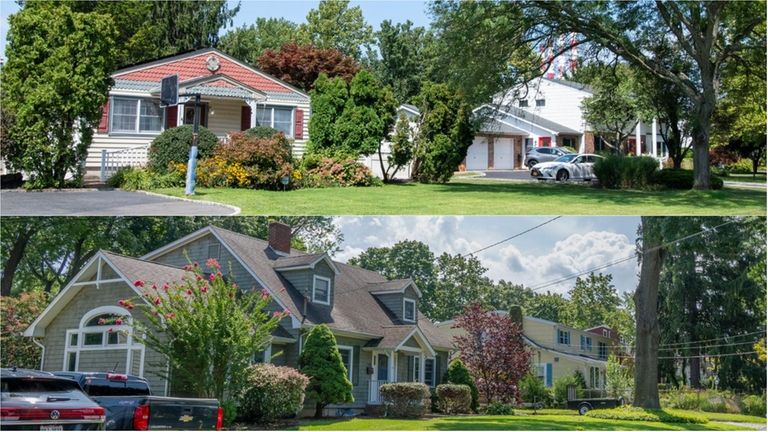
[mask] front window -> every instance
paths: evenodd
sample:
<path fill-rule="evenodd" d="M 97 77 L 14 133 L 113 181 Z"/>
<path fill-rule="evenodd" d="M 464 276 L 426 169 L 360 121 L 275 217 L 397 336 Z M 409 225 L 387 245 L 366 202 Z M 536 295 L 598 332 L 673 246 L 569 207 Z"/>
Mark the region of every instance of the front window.
<path fill-rule="evenodd" d="M 183 123 L 186 125 L 193 125 L 194 122 L 195 106 L 194 102 L 184 104 Z M 207 103 L 200 103 L 200 114 L 199 125 L 203 127 L 208 127 L 208 117 L 209 107 Z"/>
<path fill-rule="evenodd" d="M 409 299 L 404 299 L 404 320 L 412 322 L 416 320 L 416 301 Z"/>
<path fill-rule="evenodd" d="M 161 107 L 158 100 L 151 99 L 131 98 L 115 97 L 113 99 L 111 113 L 111 132 L 122 133 L 154 133 L 162 131 L 164 111 Z"/>
<path fill-rule="evenodd" d="M 431 387 L 435 387 L 434 376 L 434 371 L 435 359 L 426 359 L 424 369 L 424 379 L 425 383 Z"/>
<path fill-rule="evenodd" d="M 570 345 L 570 332 L 568 331 L 558 330 L 558 340 L 559 344 L 564 345 Z"/>
<path fill-rule="evenodd" d="M 318 276 L 315 276 L 314 278 L 312 300 L 313 302 L 328 305 L 330 304 L 330 279 Z"/>
<path fill-rule="evenodd" d="M 93 310 L 91 314 L 86 314 L 81 321 L 79 328 L 66 330 L 65 338 L 63 370 L 76 371 L 79 367 L 79 356 L 82 351 L 121 349 L 130 348 L 128 344 L 129 336 L 132 332 L 131 325 L 131 316 L 124 308 L 102 307 Z"/>
<path fill-rule="evenodd" d="M 287 136 L 293 136 L 293 108 L 288 107 L 266 106 L 259 106 L 256 110 L 256 124 L 260 126 L 268 126 L 282 132 Z"/>
<path fill-rule="evenodd" d="M 349 380 L 352 381 L 353 361 L 353 348 L 346 346 L 338 346 L 338 350 L 341 356 L 344 365 L 346 369 Z"/>
<path fill-rule="evenodd" d="M 600 359 L 607 359 L 608 355 L 608 353 L 607 344 L 603 342 L 599 342 L 598 345 L 598 355 Z"/>

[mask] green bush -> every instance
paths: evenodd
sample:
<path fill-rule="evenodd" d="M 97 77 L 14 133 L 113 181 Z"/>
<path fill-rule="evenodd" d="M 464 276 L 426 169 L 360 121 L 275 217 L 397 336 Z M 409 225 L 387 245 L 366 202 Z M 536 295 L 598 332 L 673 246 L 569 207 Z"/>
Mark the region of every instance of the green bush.
<path fill-rule="evenodd" d="M 479 401 L 479 392 L 475 382 L 469 371 L 460 359 L 454 359 L 449 365 L 445 373 L 443 381 L 448 383 L 457 384 L 461 384 L 469 386 L 471 394 L 471 407 L 472 411 L 477 412 Z"/>
<path fill-rule="evenodd" d="M 379 186 L 383 184 L 381 180 L 373 175 L 370 170 L 365 166 L 353 159 L 342 159 L 322 158 L 314 165 L 314 160 L 305 158 L 308 164 L 313 164 L 313 168 L 307 169 L 298 174 L 294 175 L 294 179 L 300 187 L 322 188 L 329 187 L 370 186 Z"/>
<path fill-rule="evenodd" d="M 241 186 L 270 189 L 277 189 L 282 188 L 281 179 L 286 176 L 290 177 L 293 171 L 293 164 L 290 144 L 284 134 L 280 133 L 274 134 L 270 137 L 260 137 L 255 134 L 251 135 L 247 132 L 231 134 L 228 141 L 218 146 L 214 151 L 214 155 L 222 159 L 228 165 L 237 165 L 242 166 L 246 174 L 247 183 Z"/>
<path fill-rule="evenodd" d="M 426 414 L 431 404 L 429 387 L 422 383 L 403 383 L 395 383 L 385 384 L 380 387 L 380 393 L 385 406 L 387 416 L 403 418 L 416 418 L 421 417 Z"/>
<path fill-rule="evenodd" d="M 510 415 L 514 415 L 514 410 L 511 405 L 498 402 L 494 402 L 487 405 L 484 410 L 484 414 L 494 416 Z"/>
<path fill-rule="evenodd" d="M 143 168 L 126 167 L 121 169 L 106 181 L 108 186 L 132 191 L 137 190 L 149 190 L 158 188 L 182 186 L 185 180 L 183 173 L 173 171 L 166 174 L 155 173 Z"/>
<path fill-rule="evenodd" d="M 563 376 L 555 380 L 554 385 L 554 403 L 559 406 L 564 406 L 567 401 L 567 389 L 569 385 L 574 385 L 577 391 L 577 395 L 579 395 L 583 392 L 584 386 L 580 382 L 575 375 L 566 375 L 568 376 Z"/>
<path fill-rule="evenodd" d="M 761 395 L 751 395 L 744 397 L 741 401 L 741 413 L 743 414 L 764 417 L 766 416 L 766 407 L 767 403 L 765 394 Z"/>
<path fill-rule="evenodd" d="M 741 410 L 736 395 L 728 391 L 704 390 L 695 390 L 685 388 L 663 393 L 660 399 L 662 407 L 699 411 L 729 413 L 739 413 Z"/>
<path fill-rule="evenodd" d="M 594 172 L 598 180 L 601 187 L 612 189 L 645 189 L 653 184 L 654 176 L 655 172 L 658 171 L 658 162 L 654 157 L 640 156 L 631 157 L 616 155 L 610 155 L 596 161 L 594 165 Z"/>
<path fill-rule="evenodd" d="M 447 414 L 465 414 L 470 412 L 472 399 L 470 387 L 468 385 L 458 384 L 441 384 L 437 386 L 436 390 L 439 400 L 439 404 L 441 411 Z"/>
<path fill-rule="evenodd" d="M 223 411 L 223 426 L 227 428 L 233 424 L 236 419 L 238 415 L 237 405 L 235 401 L 230 400 L 226 400 L 221 402 L 221 406 Z"/>
<path fill-rule="evenodd" d="M 239 414 L 241 418 L 252 421 L 267 422 L 296 415 L 303 407 L 306 388 L 309 382 L 309 378 L 295 369 L 288 367 L 277 366 L 270 364 L 257 364 L 248 368 L 245 386 L 239 397 Z"/>
<path fill-rule="evenodd" d="M 674 414 L 667 412 L 662 409 L 647 409 L 636 407 L 625 406 L 623 407 L 608 409 L 597 409 L 588 411 L 585 416 L 601 419 L 633 421 L 642 421 L 672 423 L 701 424 L 709 422 L 705 417 L 693 414 L 682 413 Z"/>
<path fill-rule="evenodd" d="M 692 170 L 678 169 L 663 169 L 655 173 L 654 182 L 671 189 L 682 189 L 686 190 L 692 188 L 694 183 L 694 174 Z M 715 189 L 721 189 L 723 186 L 723 180 L 719 177 L 712 175 L 710 179 L 712 188 Z"/>
<path fill-rule="evenodd" d="M 738 161 L 726 165 L 726 171 L 730 173 L 737 174 L 749 174 L 753 173 L 752 161 L 748 159 L 739 159 Z"/>
<path fill-rule="evenodd" d="M 149 162 L 148 167 L 152 172 L 166 173 L 170 163 L 186 163 L 189 158 L 189 151 L 192 141 L 192 131 L 193 127 L 190 125 L 184 125 L 178 127 L 165 130 L 153 140 L 149 148 L 148 157 Z M 209 157 L 213 152 L 218 143 L 218 139 L 215 134 L 206 128 L 200 127 L 199 131 L 198 150 L 198 159 L 203 159 Z"/>
<path fill-rule="evenodd" d="M 553 402 L 553 398 L 552 391 L 548 388 L 546 386 L 543 380 L 539 378 L 531 372 L 528 372 L 520 382 L 520 391 L 522 400 L 527 403 L 541 403 L 545 406 L 551 406 Z"/>
<path fill-rule="evenodd" d="M 440 408 L 439 399 L 437 392 L 435 388 L 430 388 L 430 404 L 431 408 L 430 409 L 432 413 L 442 413 L 442 409 Z"/>
<path fill-rule="evenodd" d="M 283 135 L 283 139 L 285 136 L 282 132 L 270 127 L 266 126 L 256 126 L 248 129 L 242 133 L 250 137 L 259 138 L 272 138 L 278 135 Z"/>

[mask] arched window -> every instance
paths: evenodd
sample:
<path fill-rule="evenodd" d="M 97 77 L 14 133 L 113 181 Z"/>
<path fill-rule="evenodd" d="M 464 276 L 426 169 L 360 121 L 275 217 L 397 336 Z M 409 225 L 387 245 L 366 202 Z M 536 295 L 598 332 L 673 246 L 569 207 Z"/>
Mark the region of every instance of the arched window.
<path fill-rule="evenodd" d="M 65 348 L 64 369 L 68 371 L 78 371 L 80 352 L 84 351 L 130 349 L 134 346 L 133 341 L 132 317 L 129 311 L 123 308 L 115 306 L 103 306 L 94 309 L 83 315 L 77 329 L 71 329 L 66 332 Z"/>

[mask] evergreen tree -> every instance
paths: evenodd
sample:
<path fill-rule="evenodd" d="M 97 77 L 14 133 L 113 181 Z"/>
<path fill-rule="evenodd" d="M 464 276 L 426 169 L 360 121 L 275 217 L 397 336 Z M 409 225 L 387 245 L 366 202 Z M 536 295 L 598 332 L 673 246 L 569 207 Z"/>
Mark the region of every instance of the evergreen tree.
<path fill-rule="evenodd" d="M 315 88 L 310 92 L 311 98 L 311 108 L 312 114 L 309 126 L 310 141 L 307 145 L 307 152 L 317 154 L 326 152 L 333 148 L 335 143 L 335 122 L 341 114 L 344 108 L 349 95 L 346 83 L 341 77 L 330 78 L 322 72 L 315 82 Z"/>
<path fill-rule="evenodd" d="M 306 397 L 316 402 L 315 418 L 321 418 L 323 408 L 329 404 L 348 403 L 353 402 L 352 390 L 353 386 L 348 377 L 348 373 L 338 350 L 336 339 L 327 325 L 323 324 L 314 327 L 306 337 L 299 361 L 299 367 L 302 372 L 311 378 L 306 390 Z"/>
<path fill-rule="evenodd" d="M 448 383 L 460 385 L 465 385 L 469 386 L 471 393 L 471 409 L 476 412 L 479 404 L 479 392 L 474 379 L 472 377 L 469 371 L 464 364 L 461 359 L 457 358 L 452 361 L 446 371 L 443 381 Z"/>

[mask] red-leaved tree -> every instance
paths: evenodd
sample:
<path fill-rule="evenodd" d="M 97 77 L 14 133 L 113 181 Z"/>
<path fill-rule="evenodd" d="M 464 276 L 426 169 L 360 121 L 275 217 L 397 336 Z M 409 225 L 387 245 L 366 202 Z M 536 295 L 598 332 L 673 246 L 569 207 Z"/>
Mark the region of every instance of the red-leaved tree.
<path fill-rule="evenodd" d="M 520 396 L 518 383 L 529 370 L 532 353 L 524 342 L 521 324 L 515 323 L 510 316 L 499 314 L 484 308 L 478 304 L 470 304 L 464 307 L 463 313 L 457 317 L 454 328 L 464 329 L 464 334 L 453 337 L 460 352 L 460 357 L 475 379 L 479 391 L 489 403 L 494 402 L 510 403 L 519 401 Z"/>
<path fill-rule="evenodd" d="M 295 43 L 290 43 L 285 45 L 278 51 L 267 49 L 258 60 L 259 67 L 264 71 L 303 90 L 308 91 L 314 88 L 314 83 L 320 74 L 324 73 L 330 78 L 339 76 L 349 82 L 360 69 L 356 61 L 351 57 L 347 56 L 335 49 L 323 49 L 310 45 L 299 45 Z"/>

